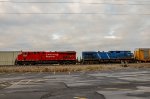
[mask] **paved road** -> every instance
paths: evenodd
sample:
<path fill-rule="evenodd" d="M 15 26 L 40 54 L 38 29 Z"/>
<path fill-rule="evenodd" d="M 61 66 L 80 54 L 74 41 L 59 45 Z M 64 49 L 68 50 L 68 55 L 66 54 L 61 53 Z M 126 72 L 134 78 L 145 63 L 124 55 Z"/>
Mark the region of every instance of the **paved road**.
<path fill-rule="evenodd" d="M 142 69 L 138 70 L 121 70 L 117 71 L 95 72 L 86 72 L 66 73 L 18 73 L 4 74 L 0 74 L 0 99 L 150 99 L 150 69 Z"/>

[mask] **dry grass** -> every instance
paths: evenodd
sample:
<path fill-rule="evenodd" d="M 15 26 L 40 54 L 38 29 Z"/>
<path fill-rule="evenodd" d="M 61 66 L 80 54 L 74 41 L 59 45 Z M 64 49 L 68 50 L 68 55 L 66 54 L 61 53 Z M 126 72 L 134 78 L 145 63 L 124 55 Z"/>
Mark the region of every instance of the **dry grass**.
<path fill-rule="evenodd" d="M 137 64 L 130 64 L 129 67 L 134 68 L 138 68 L 136 69 L 141 68 L 150 68 L 150 63 L 139 63 Z"/>
<path fill-rule="evenodd" d="M 127 67 L 123 67 L 119 64 L 105 65 L 100 64 L 102 65 L 77 65 L 63 66 L 65 65 L 61 66 L 17 66 L 19 67 L 15 66 L 16 67 L 12 66 L 8 66 L 10 67 L 4 66 L 6 67 L 0 67 L 0 72 L 6 73 L 17 72 L 70 72 L 85 71 L 99 71 L 114 70 L 123 69 Z M 128 68 L 150 68 L 150 63 L 146 64 L 130 64 L 129 63 Z"/>
<path fill-rule="evenodd" d="M 112 70 L 121 68 L 121 66 L 117 65 L 73 65 L 69 66 L 25 66 L 15 67 L 17 66 L 13 67 L 14 66 L 8 67 L 0 67 L 0 72 L 8 72 L 6 73 L 13 72 L 70 72 L 85 71 L 97 71 L 108 70 Z"/>

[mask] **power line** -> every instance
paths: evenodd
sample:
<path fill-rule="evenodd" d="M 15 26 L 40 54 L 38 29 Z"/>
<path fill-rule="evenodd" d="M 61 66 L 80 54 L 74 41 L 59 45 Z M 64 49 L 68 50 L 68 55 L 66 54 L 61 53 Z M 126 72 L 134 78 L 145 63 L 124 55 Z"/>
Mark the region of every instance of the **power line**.
<path fill-rule="evenodd" d="M 38 3 L 42 4 L 43 2 L 43 4 L 48 3 L 52 3 L 65 4 L 105 4 L 118 5 L 150 5 L 149 3 L 145 4 L 146 3 L 139 4 L 141 3 L 129 3 L 125 4 L 121 3 L 113 3 L 99 2 L 91 2 L 93 3 L 87 2 L 53 2 L 43 1 L 39 2 L 33 1 L 27 2 L 29 1 L 0 1 L 2 3 Z M 150 2 L 150 1 L 149 0 L 149 2 Z"/>
<path fill-rule="evenodd" d="M 44 15 L 48 14 L 46 15 L 56 15 L 67 14 L 72 15 L 70 14 L 75 15 L 102 15 L 100 14 L 105 15 L 150 15 L 150 14 L 147 13 L 147 14 L 142 13 L 144 14 L 140 13 L 142 14 L 128 14 L 122 13 L 114 14 L 110 13 L 112 14 L 102 13 L 0 13 L 1 14 L 15 14 L 13 15 L 17 14 L 15 15 L 26 14 L 33 14 L 38 15 L 39 14 Z"/>
<path fill-rule="evenodd" d="M 56 15 L 65 14 L 80 15 L 97 15 L 101 14 L 106 15 L 150 15 L 149 13 L 145 14 L 144 13 L 140 14 L 131 14 L 119 13 L 115 14 L 111 13 L 110 14 L 104 13 L 98 13 L 100 12 L 92 13 L 67 13 L 69 12 L 65 13 L 57 13 L 49 12 L 51 13 L 47 12 L 42 12 L 38 13 L 30 12 L 32 13 L 29 12 L 25 13 L 19 12 L 21 13 L 16 12 L 18 13 L 12 12 L 0 12 L 0 14 L 11 14 L 9 15 L 13 14 L 11 15 L 15 14 L 13 15 L 17 14 L 15 15 L 19 14 L 17 15 L 22 14 L 38 14 L 36 15 L 40 14 L 43 15 L 41 14 L 46 15 L 46 14 L 49 15 L 47 14 L 52 15 Z M 8 3 L 8 2 L 12 3 L 65 3 L 63 4 L 68 3 L 75 3 L 79 4 L 77 3 L 82 4 L 105 4 L 120 5 L 150 5 L 150 4 L 119 4 L 109 3 L 97 2 L 93 3 L 79 2 L 50 2 L 46 1 L 46 2 L 45 1 L 39 2 L 33 1 L 27 2 L 29 1 L 0 1 L 0 2 L 4 2 Z M 126 1 L 124 0 L 115 0 L 118 1 Z"/>

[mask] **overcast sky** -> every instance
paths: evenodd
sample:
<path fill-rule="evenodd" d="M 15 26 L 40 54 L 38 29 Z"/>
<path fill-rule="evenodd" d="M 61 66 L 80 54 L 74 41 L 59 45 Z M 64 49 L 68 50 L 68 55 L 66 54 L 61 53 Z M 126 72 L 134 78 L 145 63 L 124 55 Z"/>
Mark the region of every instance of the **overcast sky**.
<path fill-rule="evenodd" d="M 133 50 L 140 47 L 150 47 L 150 0 L 52 0 L 33 0 L 39 2 L 49 1 L 50 2 L 83 2 L 81 3 L 20 3 L 4 2 L 0 2 L 0 50 L 42 50 L 46 51 L 69 50 L 76 50 L 77 52 L 86 51 L 96 51 L 101 50 L 99 51 L 107 50 L 105 51 L 112 50 Z M 94 14 L 7 14 L 9 13 L 96 13 Z M 28 0 L 9 0 L 12 1 L 16 1 L 23 2 Z M 94 4 L 95 3 L 105 3 L 103 4 Z M 87 4 L 92 2 L 93 4 Z M 103 13 L 101 14 L 95 14 L 97 13 Z"/>

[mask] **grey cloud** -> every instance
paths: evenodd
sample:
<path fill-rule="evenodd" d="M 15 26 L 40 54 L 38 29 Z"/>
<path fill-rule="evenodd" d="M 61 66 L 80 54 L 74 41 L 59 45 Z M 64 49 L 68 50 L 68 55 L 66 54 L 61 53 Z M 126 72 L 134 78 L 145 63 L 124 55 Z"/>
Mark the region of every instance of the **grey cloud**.
<path fill-rule="evenodd" d="M 136 13 L 150 13 L 149 6 L 145 5 L 136 5 L 132 6 L 124 5 L 125 6 L 117 5 L 92 5 L 92 6 L 85 4 L 26 4 L 13 4 L 1 4 L 0 8 L 2 12 L 63 12 L 70 12 L 74 13 L 79 12 L 104 12 L 107 14 L 91 15 L 56 15 L 34 15 L 30 14 L 24 15 L 18 15 L 0 14 L 0 50 L 54 50 L 52 51 L 59 50 L 75 50 L 79 52 L 86 50 L 126 50 L 132 50 L 138 47 L 149 47 L 150 35 L 149 33 L 150 31 L 149 26 L 150 28 L 150 21 L 149 16 L 141 15 L 133 15 Z M 82 2 L 104 2 L 101 0 L 85 0 Z M 114 14 L 123 13 L 129 13 L 129 15 L 109 15 Z M 119 2 L 109 2 L 112 3 L 123 3 L 127 4 L 132 2 Z M 75 1 L 77 0 L 71 0 L 75 2 L 79 2 L 81 0 Z M 140 3 L 135 1 L 134 3 Z M 62 0 L 59 2 L 63 2 Z"/>

